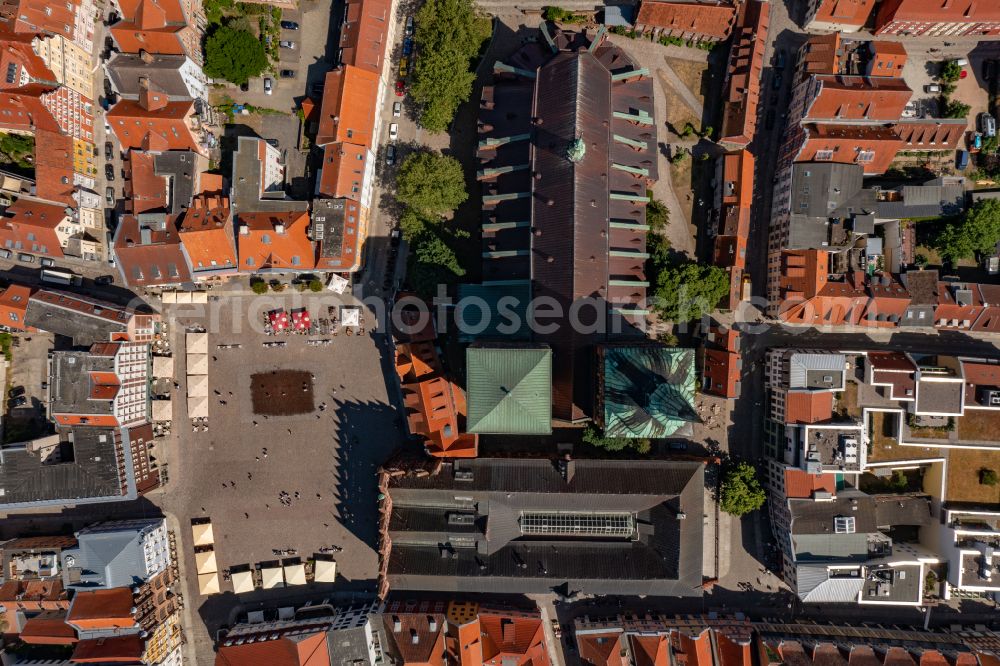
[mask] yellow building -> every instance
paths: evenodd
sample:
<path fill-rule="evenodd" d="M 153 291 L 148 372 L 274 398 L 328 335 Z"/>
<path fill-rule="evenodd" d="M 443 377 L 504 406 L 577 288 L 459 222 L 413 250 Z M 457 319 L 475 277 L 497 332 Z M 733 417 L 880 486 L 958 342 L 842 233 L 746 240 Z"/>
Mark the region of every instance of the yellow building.
<path fill-rule="evenodd" d="M 47 37 L 36 37 L 32 42 L 33 49 L 55 76 L 58 82 L 89 99 L 94 99 L 93 79 L 96 68 L 95 60 L 90 53 L 81 48 L 78 44 L 59 35 Z"/>
<path fill-rule="evenodd" d="M 95 177 L 97 173 L 96 157 L 94 155 L 94 143 L 79 139 L 73 139 L 73 152 L 74 172 L 83 175 L 90 177 Z"/>

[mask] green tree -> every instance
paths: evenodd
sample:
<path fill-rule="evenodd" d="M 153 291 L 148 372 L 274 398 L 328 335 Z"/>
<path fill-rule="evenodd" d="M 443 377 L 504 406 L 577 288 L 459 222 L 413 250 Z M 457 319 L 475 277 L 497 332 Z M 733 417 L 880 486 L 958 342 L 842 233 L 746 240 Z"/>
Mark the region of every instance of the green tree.
<path fill-rule="evenodd" d="M 992 199 L 983 199 L 967 210 L 961 222 L 950 224 L 940 233 L 935 241 L 935 245 L 942 257 L 954 264 L 960 259 L 972 257 L 976 254 L 993 254 L 1000 239 L 1000 200 Z"/>
<path fill-rule="evenodd" d="M 259 279 L 253 279 L 250 281 L 250 285 L 252 292 L 259 295 L 266 293 L 268 289 L 267 283 L 263 280 Z"/>
<path fill-rule="evenodd" d="M 322 291 L 324 287 L 323 283 L 318 279 L 313 279 L 308 283 L 308 287 L 311 292 L 317 293 Z"/>
<path fill-rule="evenodd" d="M 215 30 L 206 40 L 204 72 L 214 78 L 222 78 L 239 85 L 246 83 L 251 78 L 259 75 L 267 68 L 268 62 L 263 43 L 250 32 L 236 30 L 223 26 Z"/>
<path fill-rule="evenodd" d="M 417 14 L 415 39 L 421 56 L 416 60 L 410 94 L 421 107 L 420 124 L 431 132 L 444 132 L 451 122 L 459 105 L 469 100 L 475 78 L 470 66 L 483 44 L 490 37 L 491 27 L 490 20 L 475 11 L 472 0 L 427 0 Z"/>
<path fill-rule="evenodd" d="M 204 0 L 203 5 L 203 9 L 207 20 L 209 24 L 220 24 L 225 10 L 231 9 L 235 6 L 233 0 Z"/>
<path fill-rule="evenodd" d="M 592 426 L 588 426 L 584 432 L 582 438 L 583 442 L 606 451 L 615 452 L 627 449 L 632 449 L 641 454 L 649 453 L 651 446 L 649 439 L 639 438 L 634 439 L 630 438 L 608 437 L 604 436 L 603 432 Z"/>
<path fill-rule="evenodd" d="M 654 307 L 665 319 L 675 322 L 685 322 L 700 319 L 704 315 L 713 311 L 721 300 L 729 291 L 729 276 L 723 268 L 689 262 L 678 266 L 657 266 L 657 282 L 654 294 Z"/>
<path fill-rule="evenodd" d="M 720 492 L 720 508 L 727 513 L 738 517 L 759 509 L 763 506 L 766 500 L 766 494 L 759 481 L 754 467 L 745 461 L 733 464 L 727 465 L 724 471 Z"/>
<path fill-rule="evenodd" d="M 939 78 L 943 81 L 947 83 L 958 81 L 960 77 L 962 69 L 955 61 L 950 60 L 942 62 Z"/>
<path fill-rule="evenodd" d="M 660 231 L 664 229 L 669 221 L 669 210 L 663 202 L 654 198 L 651 191 L 647 191 L 650 200 L 646 207 L 646 222 L 650 229 L 656 231 Z"/>
<path fill-rule="evenodd" d="M 954 100 L 943 98 L 947 101 L 944 105 L 943 116 L 947 118 L 967 118 L 971 109 L 970 105 Z"/>
<path fill-rule="evenodd" d="M 1000 481 L 997 473 L 994 469 L 984 468 L 980 470 L 979 479 L 980 484 L 990 486 L 996 486 Z"/>
<path fill-rule="evenodd" d="M 419 214 L 426 216 L 440 216 L 451 212 L 468 198 L 463 170 L 459 162 L 452 157 L 433 152 L 417 152 L 409 155 L 402 163 L 397 180 L 396 198 Z"/>

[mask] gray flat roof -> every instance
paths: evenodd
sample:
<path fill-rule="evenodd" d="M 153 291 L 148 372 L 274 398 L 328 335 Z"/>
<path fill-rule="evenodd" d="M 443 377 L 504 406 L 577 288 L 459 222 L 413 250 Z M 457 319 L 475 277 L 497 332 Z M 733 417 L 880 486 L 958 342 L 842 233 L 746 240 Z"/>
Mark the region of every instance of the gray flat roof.
<path fill-rule="evenodd" d="M 297 201 L 284 198 L 283 193 L 278 192 L 276 198 L 261 199 L 261 163 L 257 155 L 257 142 L 263 140 L 256 137 L 242 136 L 238 138 L 237 150 L 233 152 L 232 158 L 233 162 L 230 183 L 231 208 L 239 212 L 275 212 L 308 210 L 309 203 L 305 201 Z"/>
<path fill-rule="evenodd" d="M 90 372 L 114 372 L 114 356 L 93 356 L 88 352 L 83 351 L 67 352 L 60 351 L 51 353 L 49 385 L 51 413 L 111 414 L 113 410 L 113 401 L 109 398 L 92 399 Z"/>
<path fill-rule="evenodd" d="M 130 54 L 116 53 L 107 64 L 107 72 L 114 87 L 123 97 L 137 100 L 143 89 L 141 79 L 147 79 L 152 90 L 165 93 L 170 101 L 178 101 L 191 99 L 190 93 L 179 70 L 188 58 L 182 55 L 149 55 L 146 62 L 140 54 Z"/>
<path fill-rule="evenodd" d="M 920 565 L 895 565 L 891 566 L 876 567 L 869 570 L 862 592 L 862 601 L 885 602 L 911 602 L 916 603 L 920 598 L 923 583 Z"/>

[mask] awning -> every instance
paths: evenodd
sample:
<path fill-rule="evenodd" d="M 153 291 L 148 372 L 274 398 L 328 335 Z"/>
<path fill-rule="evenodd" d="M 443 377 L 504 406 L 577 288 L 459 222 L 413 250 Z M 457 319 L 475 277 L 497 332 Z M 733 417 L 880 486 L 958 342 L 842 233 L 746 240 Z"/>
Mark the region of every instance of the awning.
<path fill-rule="evenodd" d="M 214 532 L 211 522 L 206 523 L 192 525 L 193 540 L 195 546 L 204 546 L 214 544 Z"/>
<path fill-rule="evenodd" d="M 196 291 L 191 293 L 191 303 L 196 304 L 203 304 L 207 303 L 207 292 L 201 291 Z"/>
<path fill-rule="evenodd" d="M 314 582 L 327 582 L 331 583 L 336 581 L 336 562 L 331 560 L 327 560 L 315 559 Z"/>
<path fill-rule="evenodd" d="M 289 320 L 287 315 L 284 309 L 277 309 L 269 312 L 268 317 L 272 329 L 276 332 L 282 331 L 288 328 Z"/>
<path fill-rule="evenodd" d="M 342 306 L 341 308 L 340 315 L 342 326 L 349 327 L 356 327 L 360 325 L 360 308 L 351 306 Z"/>
<path fill-rule="evenodd" d="M 304 564 L 299 563 L 297 564 L 286 565 L 284 568 L 284 576 L 287 585 L 303 585 L 307 583 Z"/>
<path fill-rule="evenodd" d="M 188 418 L 202 418 L 208 416 L 208 398 L 203 396 L 197 397 L 188 397 Z"/>
<path fill-rule="evenodd" d="M 208 354 L 192 353 L 187 353 L 187 373 L 189 376 L 196 375 L 208 375 Z"/>
<path fill-rule="evenodd" d="M 186 304 L 191 303 L 191 293 L 184 291 L 175 291 L 176 297 L 176 302 L 179 304 Z"/>
<path fill-rule="evenodd" d="M 280 567 L 261 569 L 262 585 L 262 589 L 269 589 L 281 587 L 284 587 L 283 572 Z"/>
<path fill-rule="evenodd" d="M 239 571 L 232 573 L 231 578 L 234 589 L 234 592 L 238 594 L 243 593 L 253 592 L 255 588 L 253 580 L 253 575 L 251 571 Z"/>
<path fill-rule="evenodd" d="M 214 550 L 195 553 L 196 568 L 199 574 L 212 573 L 218 571 L 216 556 Z"/>
<path fill-rule="evenodd" d="M 348 280 L 336 274 L 331 274 L 327 287 L 328 289 L 340 294 L 345 293 L 349 284 Z"/>
<path fill-rule="evenodd" d="M 175 304 L 177 301 L 176 297 L 176 293 L 172 291 L 164 291 L 162 294 L 162 299 L 161 299 L 164 304 Z"/>
<path fill-rule="evenodd" d="M 208 337 L 207 333 L 201 332 L 186 333 L 186 349 L 188 354 L 196 353 L 207 354 L 208 352 Z"/>
<path fill-rule="evenodd" d="M 187 393 L 189 397 L 208 397 L 208 380 L 207 375 L 189 375 L 188 380 Z"/>
<path fill-rule="evenodd" d="M 216 594 L 220 592 L 220 586 L 218 573 L 214 572 L 213 573 L 203 574 L 199 574 L 198 577 L 199 592 L 203 595 Z"/>
<path fill-rule="evenodd" d="M 307 330 L 310 325 L 310 318 L 308 310 L 303 308 L 292 311 L 292 324 L 296 330 Z"/>
<path fill-rule="evenodd" d="M 173 378 L 174 370 L 173 356 L 153 356 L 153 376 L 157 378 Z"/>
<path fill-rule="evenodd" d="M 172 400 L 154 400 L 151 402 L 152 408 L 152 420 L 155 422 L 163 422 L 172 420 Z"/>

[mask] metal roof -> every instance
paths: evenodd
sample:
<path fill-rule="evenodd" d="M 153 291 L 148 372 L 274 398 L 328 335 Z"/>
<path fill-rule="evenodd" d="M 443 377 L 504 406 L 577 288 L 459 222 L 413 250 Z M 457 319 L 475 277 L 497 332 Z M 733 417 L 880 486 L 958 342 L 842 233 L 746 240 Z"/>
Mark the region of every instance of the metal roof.
<path fill-rule="evenodd" d="M 528 305 L 531 299 L 531 285 L 529 280 L 506 281 L 499 284 L 463 284 L 458 287 L 458 305 L 455 319 L 460 323 L 459 340 L 466 342 L 481 340 L 527 340 L 530 336 L 530 331 L 527 325 Z M 504 308 L 501 313 L 501 303 Z"/>
<path fill-rule="evenodd" d="M 467 429 L 469 433 L 512 434 L 547 434 L 551 432 L 551 404 L 552 352 L 544 345 L 506 346 L 489 346 L 472 346 L 467 349 L 467 400 L 468 404 Z"/>
<path fill-rule="evenodd" d="M 611 437 L 642 438 L 662 438 L 674 435 L 685 426 L 698 420 L 694 405 L 695 389 L 695 350 L 648 345 L 634 345 L 606 346 L 601 349 L 603 385 L 601 389 L 605 435 Z"/>

